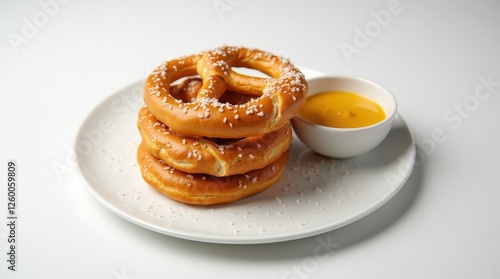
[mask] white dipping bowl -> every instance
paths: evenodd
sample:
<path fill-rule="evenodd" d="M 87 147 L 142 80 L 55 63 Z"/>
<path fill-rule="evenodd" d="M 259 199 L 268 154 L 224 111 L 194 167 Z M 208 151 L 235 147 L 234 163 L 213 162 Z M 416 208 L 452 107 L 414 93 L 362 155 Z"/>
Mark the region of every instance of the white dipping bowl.
<path fill-rule="evenodd" d="M 304 119 L 297 115 L 291 121 L 294 130 L 299 139 L 307 146 L 314 151 L 324 156 L 341 159 L 352 158 L 367 152 L 373 149 L 381 143 L 386 137 L 390 130 L 397 113 L 397 103 L 395 98 L 388 90 L 376 83 L 362 78 L 356 77 L 324 76 L 308 80 L 309 88 L 309 92 L 308 96 L 323 92 L 332 91 L 345 91 L 355 93 L 371 100 L 378 104 L 384 111 L 386 115 L 385 119 L 377 123 L 367 126 L 356 128 L 334 128 L 317 124 Z"/>

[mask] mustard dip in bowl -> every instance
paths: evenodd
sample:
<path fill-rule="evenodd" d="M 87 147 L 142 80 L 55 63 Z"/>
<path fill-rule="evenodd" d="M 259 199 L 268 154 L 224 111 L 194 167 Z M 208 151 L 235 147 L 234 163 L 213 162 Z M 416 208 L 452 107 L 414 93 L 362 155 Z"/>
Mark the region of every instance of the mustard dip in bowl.
<path fill-rule="evenodd" d="M 291 121 L 294 130 L 299 139 L 312 150 L 324 156 L 342 159 L 355 157 L 373 149 L 385 139 L 397 114 L 397 103 L 395 98 L 388 90 L 376 83 L 362 78 L 355 77 L 324 76 L 308 80 L 309 88 L 309 94 L 305 105 L 299 113 Z"/>

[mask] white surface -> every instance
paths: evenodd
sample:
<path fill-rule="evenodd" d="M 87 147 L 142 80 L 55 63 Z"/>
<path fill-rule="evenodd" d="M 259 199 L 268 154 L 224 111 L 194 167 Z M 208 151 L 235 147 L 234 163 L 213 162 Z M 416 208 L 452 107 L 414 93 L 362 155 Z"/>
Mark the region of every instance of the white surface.
<path fill-rule="evenodd" d="M 498 166 L 500 133 L 498 127 L 500 94 L 500 1 L 402 1 L 394 7 L 387 1 L 136 1 L 73 1 L 59 5 L 45 23 L 39 1 L 1 1 L 0 28 L 1 122 L 6 139 L 2 143 L 0 181 L 6 180 L 6 161 L 12 159 L 18 162 L 18 272 L 9 272 L 5 260 L 0 266 L 0 278 L 199 278 L 201 274 L 210 278 L 230 277 L 247 278 L 500 278 L 500 235 Z M 333 74 L 361 76 L 378 82 L 393 92 L 398 100 L 399 108 L 418 145 L 416 167 L 406 184 L 396 196 L 375 212 L 348 226 L 314 237 L 276 244 L 242 245 L 207 244 L 174 238 L 147 230 L 118 217 L 95 200 L 76 176 L 74 160 L 69 152 L 79 126 L 92 109 L 114 92 L 142 78 L 161 61 L 212 47 L 223 43 L 258 47 L 290 58 L 295 64 Z M 40 28 L 29 33 L 16 52 L 9 40 L 9 33 L 22 34 L 24 26 L 35 17 Z M 391 8 L 391 17 L 377 30 L 373 13 L 386 9 Z M 7 225 L 0 227 L 0 253 L 7 257 Z M 358 52 L 346 57 L 339 46 L 354 45 L 357 37 Z M 6 223 L 6 198 L 0 198 L 1 223 Z M 370 39 L 362 42 L 360 32 L 366 27 L 373 28 Z M 117 103 L 123 113 L 132 113 L 126 98 Z M 497 82 L 488 87 L 482 85 L 489 79 Z M 226 2 L 226 10 L 215 10 Z M 1 195 L 6 196 L 5 181 Z"/>
<path fill-rule="evenodd" d="M 208 206 L 189 206 L 168 199 L 150 187 L 143 181 L 136 160 L 136 149 L 141 140 L 136 124 L 137 113 L 122 114 L 117 112 L 115 104 L 124 97 L 134 95 L 138 88 L 142 88 L 144 82 L 137 82 L 113 94 L 93 110 L 82 125 L 76 138 L 74 155 L 80 158 L 77 168 L 78 175 L 102 204 L 123 218 L 151 230 L 180 238 L 212 243 L 241 244 L 257 244 L 287 241 L 317 235 L 346 225 L 360 219 L 378 208 L 395 195 L 410 175 L 415 161 L 415 144 L 408 128 L 401 118 L 397 119 L 387 140 L 375 150 L 357 158 L 339 161 L 316 155 L 296 138 L 291 143 L 289 161 L 280 181 L 270 189 L 251 197 L 228 205 Z M 308 77 L 318 76 L 314 71 L 303 69 L 303 73 Z M 140 101 L 133 103 L 136 113 L 144 103 Z"/>

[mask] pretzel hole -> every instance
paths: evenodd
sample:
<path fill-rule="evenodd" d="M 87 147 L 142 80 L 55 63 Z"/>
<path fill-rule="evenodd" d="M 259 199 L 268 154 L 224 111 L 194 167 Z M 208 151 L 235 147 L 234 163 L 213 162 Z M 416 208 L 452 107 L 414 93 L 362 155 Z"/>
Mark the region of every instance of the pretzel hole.
<path fill-rule="evenodd" d="M 235 91 L 231 91 L 227 90 L 229 91 L 225 91 L 223 95 L 219 98 L 219 102 L 224 103 L 228 103 L 234 105 L 240 105 L 248 103 L 253 98 L 255 98 L 255 96 L 248 95 L 234 92 Z"/>
<path fill-rule="evenodd" d="M 202 79 L 197 75 L 193 76 L 188 76 L 180 78 L 172 82 L 170 86 L 170 90 L 171 96 L 186 103 L 192 102 L 196 100 L 197 94 L 202 85 Z"/>
<path fill-rule="evenodd" d="M 231 69 L 235 72 L 239 74 L 244 75 L 251 77 L 264 78 L 271 78 L 271 76 L 257 69 L 245 67 L 234 67 L 234 65 Z"/>

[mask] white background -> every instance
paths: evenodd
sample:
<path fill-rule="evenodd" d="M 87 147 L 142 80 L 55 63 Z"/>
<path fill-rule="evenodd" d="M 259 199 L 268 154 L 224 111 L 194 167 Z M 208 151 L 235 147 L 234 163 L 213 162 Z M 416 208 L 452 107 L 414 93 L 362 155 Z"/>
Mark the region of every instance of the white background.
<path fill-rule="evenodd" d="M 500 278 L 500 186 L 498 181 L 500 129 L 500 1 L 388 1 L 275 1 L 229 0 L 187 1 L 97 1 L 69 0 L 12 1 L 2 0 L 0 4 L 0 41 L 1 121 L 2 133 L 0 182 L 0 217 L 0 278 L 278 278 Z M 223 43 L 260 48 L 289 58 L 297 65 L 331 74 L 360 76 L 376 81 L 391 90 L 398 99 L 400 113 L 406 121 L 419 147 L 416 167 L 407 183 L 395 197 L 377 211 L 355 223 L 319 236 L 322 240 L 338 243 L 335 249 L 324 250 L 316 237 L 283 243 L 254 245 L 218 245 L 181 240 L 146 230 L 117 216 L 98 203 L 80 181 L 68 157 L 79 126 L 92 109 L 112 93 L 143 78 L 162 61 L 212 48 Z M 17 216 L 17 272 L 7 270 L 8 235 L 7 220 L 7 160 L 15 160 L 18 165 Z M 381 19 L 382 10 L 389 11 L 390 18 Z M 490 80 L 488 88 L 481 80 Z"/>

